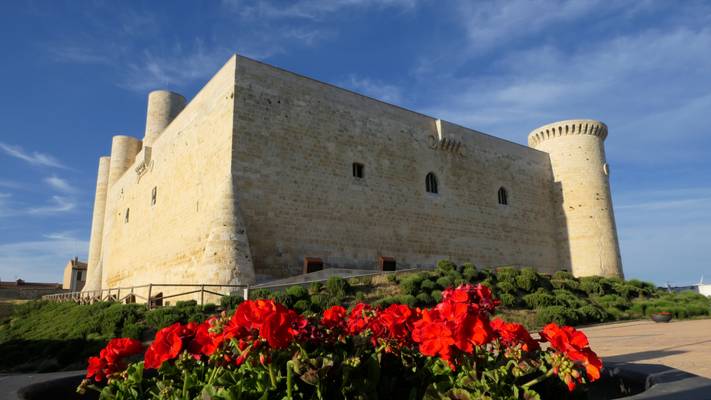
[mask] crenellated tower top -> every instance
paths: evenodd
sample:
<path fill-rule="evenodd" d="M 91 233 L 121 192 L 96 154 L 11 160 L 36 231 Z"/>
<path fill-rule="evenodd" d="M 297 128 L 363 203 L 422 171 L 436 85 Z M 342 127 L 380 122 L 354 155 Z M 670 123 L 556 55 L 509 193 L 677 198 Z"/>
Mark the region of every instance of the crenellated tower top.
<path fill-rule="evenodd" d="M 600 121 L 587 119 L 574 119 L 572 120 L 566 120 L 553 123 L 542 126 L 532 131 L 528 136 L 528 146 L 535 148 L 543 141 L 548 139 L 568 135 L 592 135 L 600 137 L 603 141 L 607 136 L 608 130 L 606 125 Z"/>

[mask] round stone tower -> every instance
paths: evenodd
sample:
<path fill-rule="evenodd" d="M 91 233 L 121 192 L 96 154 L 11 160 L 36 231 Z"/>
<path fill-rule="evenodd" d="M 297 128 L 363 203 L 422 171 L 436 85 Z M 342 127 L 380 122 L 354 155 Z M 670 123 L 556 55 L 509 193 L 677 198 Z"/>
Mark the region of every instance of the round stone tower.
<path fill-rule="evenodd" d="M 130 136 L 119 135 L 112 138 L 112 142 L 109 173 L 108 180 L 108 187 L 110 188 L 134 162 L 136 157 L 142 146 L 142 142 L 138 139 Z"/>
<path fill-rule="evenodd" d="M 151 147 L 153 143 L 174 118 L 186 107 L 186 99 L 181 95 L 170 91 L 162 90 L 150 92 L 148 100 L 145 135 L 143 140 L 144 146 Z"/>
<path fill-rule="evenodd" d="M 539 127 L 530 133 L 528 137 L 529 147 L 549 153 L 554 181 L 554 192 L 560 212 L 560 238 L 562 245 L 560 258 L 563 268 L 567 268 L 576 276 L 589 276 L 593 275 L 622 277 L 623 273 L 609 183 L 609 167 L 606 161 L 604 146 L 604 141 L 608 133 L 607 127 L 604 123 L 594 120 L 566 120 Z"/>
<path fill-rule="evenodd" d="M 102 272 L 99 268 L 99 261 L 102 245 L 103 228 L 105 215 L 107 194 L 110 165 L 110 157 L 101 157 L 99 162 L 92 221 L 89 252 L 88 257 L 87 275 L 83 291 L 97 290 L 101 288 L 101 276 Z"/>

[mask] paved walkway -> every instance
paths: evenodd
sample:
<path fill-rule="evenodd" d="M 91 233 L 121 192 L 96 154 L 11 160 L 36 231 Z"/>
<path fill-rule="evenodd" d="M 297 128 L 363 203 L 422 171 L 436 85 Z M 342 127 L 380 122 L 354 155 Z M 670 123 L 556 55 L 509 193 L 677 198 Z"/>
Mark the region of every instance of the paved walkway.
<path fill-rule="evenodd" d="M 711 379 L 711 319 L 704 320 L 674 321 L 667 323 L 655 323 L 651 321 L 638 321 L 615 324 L 611 324 L 582 328 L 588 337 L 592 349 L 605 360 L 609 361 L 654 364 L 662 364 Z"/>

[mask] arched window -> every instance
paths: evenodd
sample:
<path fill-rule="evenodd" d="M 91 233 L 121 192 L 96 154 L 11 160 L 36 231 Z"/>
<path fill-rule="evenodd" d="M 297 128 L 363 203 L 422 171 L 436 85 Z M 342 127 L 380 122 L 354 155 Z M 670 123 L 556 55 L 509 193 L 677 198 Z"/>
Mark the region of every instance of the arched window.
<path fill-rule="evenodd" d="M 438 184 L 437 179 L 433 172 L 431 172 L 427 174 L 426 179 L 426 191 L 429 193 L 438 193 Z"/>
<path fill-rule="evenodd" d="M 507 205 L 508 203 L 508 195 L 507 191 L 504 187 L 500 187 L 498 191 L 498 203 L 503 205 Z"/>

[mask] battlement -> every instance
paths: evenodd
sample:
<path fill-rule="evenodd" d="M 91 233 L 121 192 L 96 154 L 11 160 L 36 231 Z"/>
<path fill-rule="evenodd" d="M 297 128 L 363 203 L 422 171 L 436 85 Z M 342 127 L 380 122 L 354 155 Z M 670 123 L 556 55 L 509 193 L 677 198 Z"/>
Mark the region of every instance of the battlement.
<path fill-rule="evenodd" d="M 606 125 L 600 121 L 587 119 L 575 119 L 556 122 L 542 126 L 532 131 L 528 136 L 528 142 L 529 146 L 534 148 L 543 141 L 552 138 L 568 135 L 594 135 L 600 137 L 603 141 L 607 136 L 608 130 Z"/>

